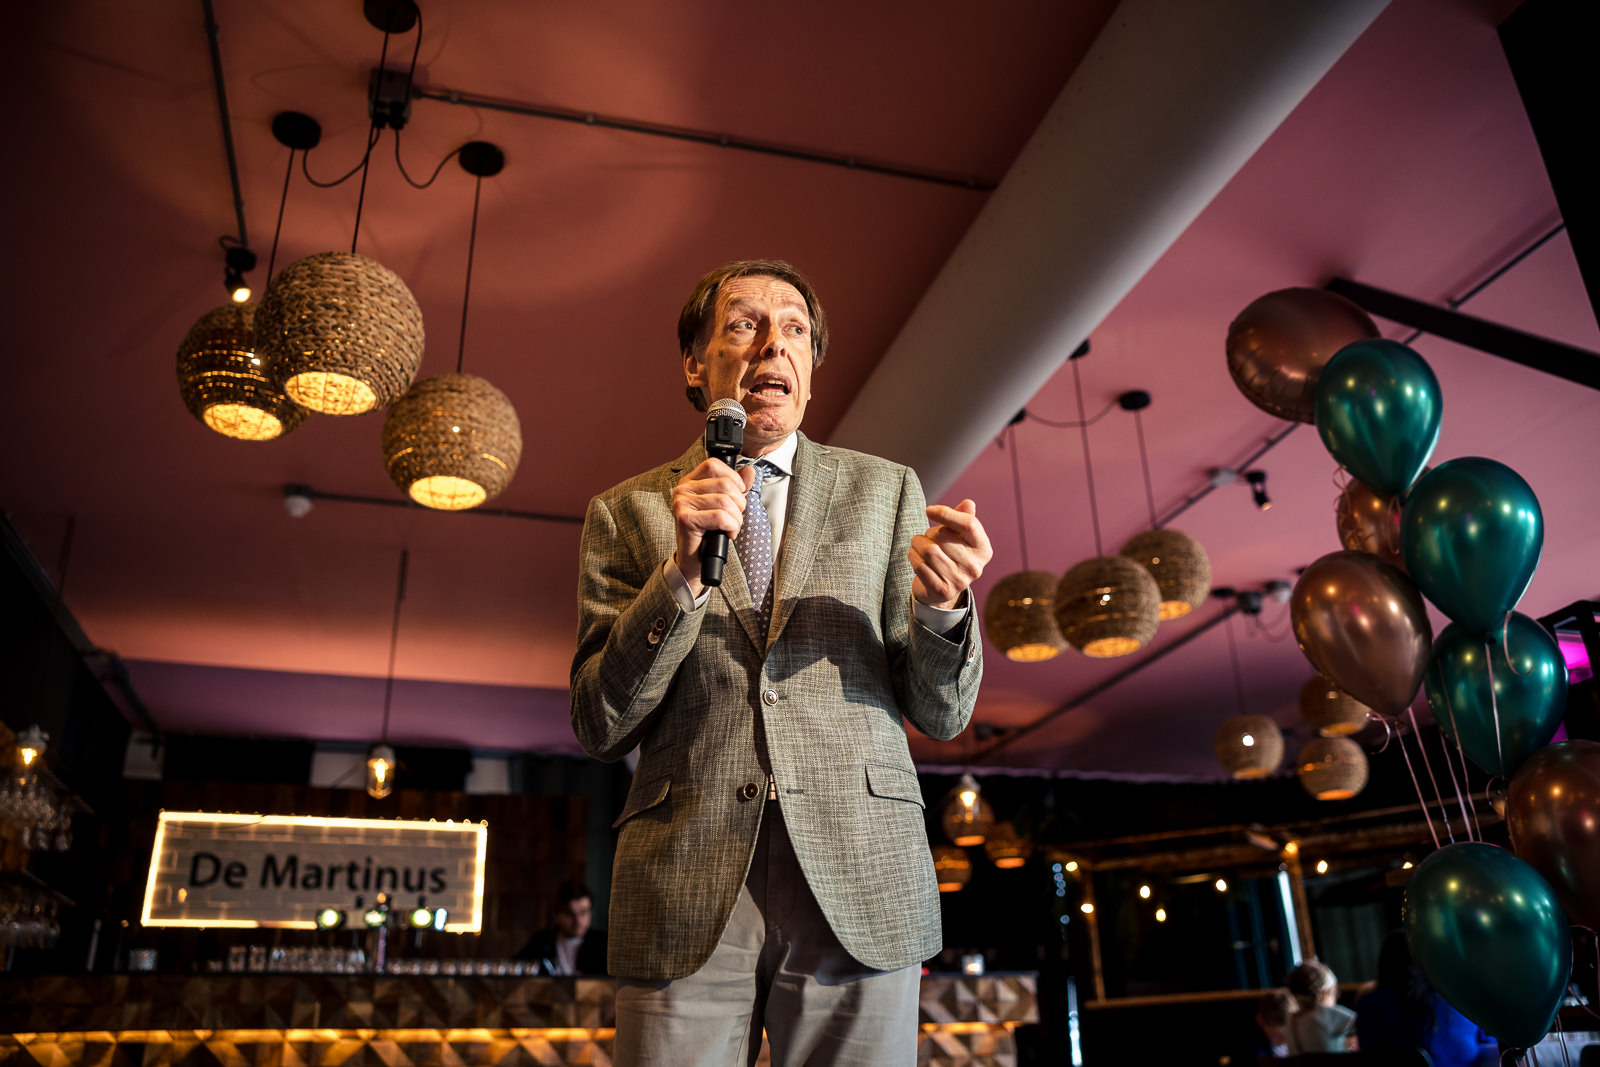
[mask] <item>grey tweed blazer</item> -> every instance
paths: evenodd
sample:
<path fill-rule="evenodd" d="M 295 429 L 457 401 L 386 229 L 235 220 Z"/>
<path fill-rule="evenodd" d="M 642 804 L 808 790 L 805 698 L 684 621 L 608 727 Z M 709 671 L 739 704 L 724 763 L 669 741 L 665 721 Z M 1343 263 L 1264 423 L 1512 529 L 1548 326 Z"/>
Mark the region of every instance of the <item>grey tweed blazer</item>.
<path fill-rule="evenodd" d="M 613 761 L 639 745 L 639 762 L 622 815 L 610 899 L 608 968 L 617 976 L 661 981 L 686 976 L 702 967 L 725 930 L 755 848 L 771 770 L 801 868 L 837 938 L 852 956 L 873 969 L 893 969 L 921 962 L 942 947 L 939 907 L 919 785 L 907 746 L 904 719 L 938 740 L 953 737 L 969 723 L 982 672 L 975 610 L 948 639 L 915 622 L 911 609 L 910 539 L 927 528 L 923 494 L 913 470 L 871 456 L 816 444 L 799 437 L 769 634 L 759 634 L 743 569 L 732 547 L 723 583 L 696 612 L 682 612 L 661 571 L 676 545 L 669 501 L 676 482 L 706 456 L 699 441 L 678 459 L 617 486 L 590 502 L 581 543 L 578 646 L 571 675 L 571 716 L 577 739 L 594 758 Z"/>

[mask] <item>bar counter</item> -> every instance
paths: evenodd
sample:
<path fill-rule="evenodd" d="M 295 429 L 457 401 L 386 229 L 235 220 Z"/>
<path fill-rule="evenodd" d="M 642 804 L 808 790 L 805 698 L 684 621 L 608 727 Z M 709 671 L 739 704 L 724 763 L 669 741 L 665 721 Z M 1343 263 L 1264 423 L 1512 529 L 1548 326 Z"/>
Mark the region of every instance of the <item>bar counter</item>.
<path fill-rule="evenodd" d="M 117 974 L 21 978 L 0 975 L 0 1067 L 40 1064 L 104 1067 L 183 1067 L 194 1062 L 232 1067 L 284 1067 L 319 1064 L 431 1067 L 472 1064 L 610 1066 L 614 1030 L 614 983 L 611 979 L 459 976 L 250 973 L 210 975 Z M 922 978 L 918 1063 L 930 1065 L 1015 1065 L 1017 1061 L 1014 1027 L 1038 1021 L 1035 974 L 1008 973 L 983 976 L 939 974 Z"/>

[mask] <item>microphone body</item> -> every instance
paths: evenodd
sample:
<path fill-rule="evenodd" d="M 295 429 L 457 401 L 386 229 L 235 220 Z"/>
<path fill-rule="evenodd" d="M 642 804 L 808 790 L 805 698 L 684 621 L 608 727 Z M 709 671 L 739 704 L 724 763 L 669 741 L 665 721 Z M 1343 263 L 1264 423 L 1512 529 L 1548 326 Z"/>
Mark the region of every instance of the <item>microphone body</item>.
<path fill-rule="evenodd" d="M 705 435 L 705 446 L 708 457 L 717 458 L 732 468 L 741 454 L 744 429 L 747 417 L 741 405 L 731 398 L 716 400 L 708 411 Z M 705 532 L 700 549 L 701 580 L 704 585 L 710 587 L 720 586 L 728 549 L 728 535 L 721 529 Z"/>

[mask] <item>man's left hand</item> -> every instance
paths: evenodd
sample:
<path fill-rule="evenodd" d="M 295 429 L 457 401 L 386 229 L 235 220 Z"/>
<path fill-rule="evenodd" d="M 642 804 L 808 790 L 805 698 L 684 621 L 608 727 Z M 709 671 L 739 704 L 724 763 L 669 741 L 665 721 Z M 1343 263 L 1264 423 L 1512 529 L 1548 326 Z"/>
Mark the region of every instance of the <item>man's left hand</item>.
<path fill-rule="evenodd" d="M 948 610 L 961 606 L 963 594 L 980 575 L 992 556 L 992 547 L 983 526 L 976 516 L 976 504 L 966 498 L 953 508 L 942 505 L 930 505 L 926 509 L 931 524 L 926 533 L 914 537 L 908 554 L 914 573 L 913 596 L 919 603 Z"/>

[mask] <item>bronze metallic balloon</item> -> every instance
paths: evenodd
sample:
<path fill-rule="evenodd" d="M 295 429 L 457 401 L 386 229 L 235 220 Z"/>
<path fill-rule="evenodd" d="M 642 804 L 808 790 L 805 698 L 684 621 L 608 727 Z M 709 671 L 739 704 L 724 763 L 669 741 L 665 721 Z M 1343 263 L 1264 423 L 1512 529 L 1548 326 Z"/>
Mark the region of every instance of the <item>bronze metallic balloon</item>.
<path fill-rule="evenodd" d="M 1340 542 L 1346 549 L 1370 553 L 1401 569 L 1405 569 L 1401 547 L 1400 532 L 1401 506 L 1398 497 L 1379 494 L 1357 479 L 1351 479 L 1339 496 L 1335 510 Z"/>
<path fill-rule="evenodd" d="M 1297 641 L 1312 664 L 1356 700 L 1384 714 L 1396 715 L 1411 703 L 1421 683 L 1431 651 L 1432 634 L 1422 597 L 1405 573 L 1367 553 L 1346 550 L 1325 555 L 1308 567 L 1295 585 L 1291 600 L 1291 616 Z"/>
<path fill-rule="evenodd" d="M 1514 852 L 1548 880 L 1570 923 L 1600 930 L 1600 777 L 1600 741 L 1573 740 L 1550 745 L 1528 756 L 1514 776 L 1508 792 L 1505 814 Z"/>
<path fill-rule="evenodd" d="M 1230 325 L 1226 345 L 1229 371 L 1241 392 L 1255 405 L 1279 418 L 1308 423 L 1314 422 L 1314 391 L 1323 366 L 1336 351 L 1353 342 L 1380 336 L 1371 318 L 1351 301 L 1322 289 L 1290 288 L 1267 293 L 1247 306 Z"/>

